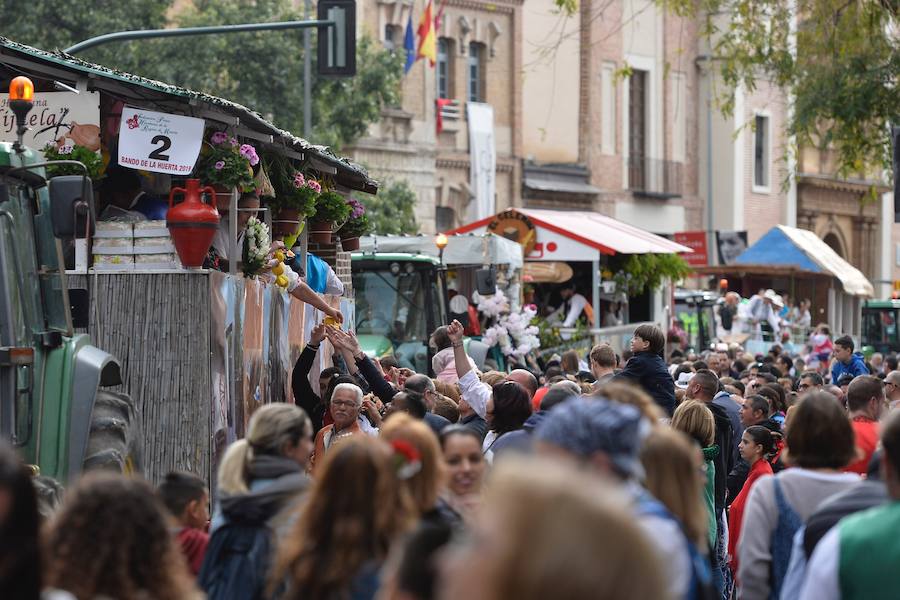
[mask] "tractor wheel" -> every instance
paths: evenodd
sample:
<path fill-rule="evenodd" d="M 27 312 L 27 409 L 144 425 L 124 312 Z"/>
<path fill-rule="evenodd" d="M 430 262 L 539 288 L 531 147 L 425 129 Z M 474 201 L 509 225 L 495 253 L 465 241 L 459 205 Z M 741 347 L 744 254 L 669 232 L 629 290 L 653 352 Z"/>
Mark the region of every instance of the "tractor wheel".
<path fill-rule="evenodd" d="M 98 390 L 92 415 L 88 444 L 83 467 L 85 472 L 99 470 L 111 471 L 126 474 L 142 474 L 142 445 L 139 419 L 133 401 L 128 394 L 113 392 L 106 390 Z"/>

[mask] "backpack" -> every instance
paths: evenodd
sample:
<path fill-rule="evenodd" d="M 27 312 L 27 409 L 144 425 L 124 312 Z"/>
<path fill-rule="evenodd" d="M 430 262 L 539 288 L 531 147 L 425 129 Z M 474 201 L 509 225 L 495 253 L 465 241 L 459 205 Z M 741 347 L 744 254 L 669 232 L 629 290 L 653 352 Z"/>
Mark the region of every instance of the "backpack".
<path fill-rule="evenodd" d="M 700 552 L 696 545 L 685 536 L 691 565 L 691 573 L 690 582 L 685 600 L 717 600 L 721 595 L 716 592 L 713 582 L 710 562 Z M 666 507 L 648 493 L 644 492 L 637 498 L 636 511 L 638 515 L 651 516 L 674 522 L 681 529 L 681 523 Z"/>
<path fill-rule="evenodd" d="M 265 524 L 236 522 L 224 524 L 212 534 L 197 582 L 207 595 L 208 600 L 262 600 L 265 596 L 267 580 L 274 543 L 273 531 Z"/>

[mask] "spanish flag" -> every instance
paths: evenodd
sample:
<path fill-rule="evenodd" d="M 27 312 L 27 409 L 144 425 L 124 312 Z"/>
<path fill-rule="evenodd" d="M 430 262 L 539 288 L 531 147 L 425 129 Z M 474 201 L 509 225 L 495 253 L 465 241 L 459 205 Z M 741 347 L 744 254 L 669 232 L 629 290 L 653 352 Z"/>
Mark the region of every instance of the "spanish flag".
<path fill-rule="evenodd" d="M 428 58 L 431 67 L 434 67 L 436 60 L 436 36 L 435 25 L 433 17 L 433 4 L 432 0 L 428 0 L 417 30 L 419 38 L 416 59 L 423 58 Z"/>

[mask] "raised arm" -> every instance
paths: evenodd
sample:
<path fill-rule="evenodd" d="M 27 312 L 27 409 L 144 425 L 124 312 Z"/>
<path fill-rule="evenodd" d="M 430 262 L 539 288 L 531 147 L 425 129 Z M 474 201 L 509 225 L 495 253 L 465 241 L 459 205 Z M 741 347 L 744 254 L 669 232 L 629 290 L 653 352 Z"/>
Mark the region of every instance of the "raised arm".
<path fill-rule="evenodd" d="M 458 320 L 454 320 L 448 327 L 448 333 L 453 349 L 455 366 L 459 380 L 460 391 L 463 398 L 470 407 L 482 418 L 486 418 L 486 407 L 492 393 L 491 389 L 479 380 L 463 347 L 463 327 Z"/>
<path fill-rule="evenodd" d="M 396 391 L 384 378 L 370 359 L 363 353 L 355 336 L 351 333 L 328 327 L 326 334 L 329 340 L 337 348 L 346 348 L 359 372 L 367 382 L 370 390 L 385 404 L 391 401 Z"/>
<path fill-rule="evenodd" d="M 306 411 L 309 416 L 315 422 L 313 415 L 316 407 L 321 401 L 309 382 L 309 374 L 320 344 L 324 337 L 325 324 L 319 324 L 312 329 L 309 341 L 304 348 L 295 364 L 292 374 L 292 387 L 295 403 Z"/>

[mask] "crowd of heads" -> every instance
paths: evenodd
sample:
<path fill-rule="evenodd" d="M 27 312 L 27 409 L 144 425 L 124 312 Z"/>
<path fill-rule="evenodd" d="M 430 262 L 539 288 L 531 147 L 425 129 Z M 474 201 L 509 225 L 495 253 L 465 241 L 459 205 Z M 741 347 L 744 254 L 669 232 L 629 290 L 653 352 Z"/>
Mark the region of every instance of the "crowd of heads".
<path fill-rule="evenodd" d="M 883 370 L 897 363 L 891 355 L 844 381 L 826 371 L 805 369 L 805 361 L 774 349 L 768 356 L 748 356 L 737 346 L 719 346 L 703 353 L 677 352 L 664 359 L 666 340 L 660 328 L 645 324 L 636 329 L 627 354 L 603 344 L 504 371 L 472 368 L 459 341 L 458 327 L 439 327 L 432 337 L 436 349 L 454 352 L 456 378 L 435 378 L 353 353 L 352 335 L 333 340 L 359 368 L 330 367 L 313 376 L 322 413 L 286 401 L 262 405 L 251 415 L 244 436 L 225 450 L 213 479 L 182 471 L 165 474 L 155 487 L 139 478 L 87 473 L 64 492 L 56 482 L 35 476 L 8 447 L 0 449 L 0 586 L 4 597 L 38 598 L 41 590 L 64 590 L 75 597 L 160 598 L 224 597 L 243 589 L 271 598 L 375 597 L 402 600 L 441 598 L 695 598 L 712 589 L 725 594 L 739 572 L 749 586 L 755 574 L 741 562 L 748 534 L 729 542 L 725 521 L 750 518 L 764 492 L 756 471 L 838 473 L 861 460 L 858 421 L 882 422 L 881 447 L 864 458 L 876 460 L 890 493 L 900 498 L 900 419 L 890 411 L 900 396 L 900 372 Z M 834 364 L 855 360 L 852 340 L 836 339 Z M 767 526 L 745 523 L 741 532 Z"/>

